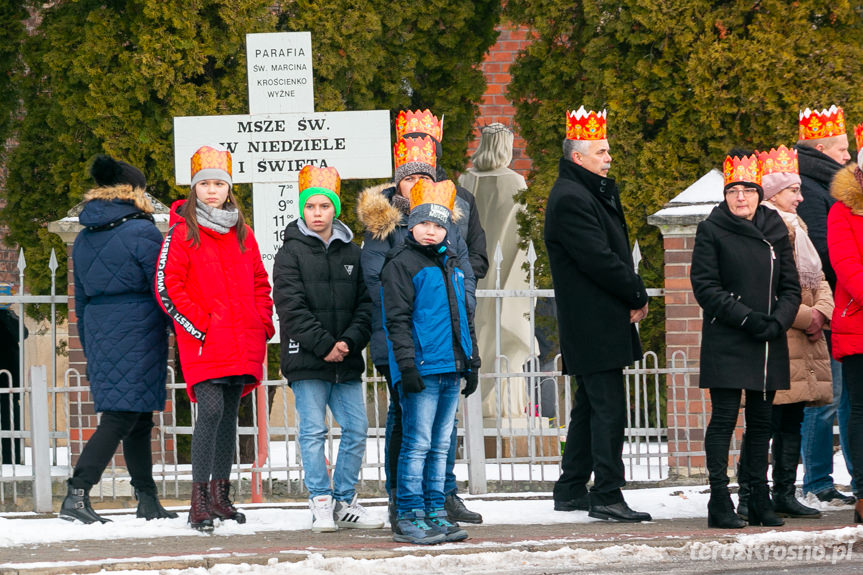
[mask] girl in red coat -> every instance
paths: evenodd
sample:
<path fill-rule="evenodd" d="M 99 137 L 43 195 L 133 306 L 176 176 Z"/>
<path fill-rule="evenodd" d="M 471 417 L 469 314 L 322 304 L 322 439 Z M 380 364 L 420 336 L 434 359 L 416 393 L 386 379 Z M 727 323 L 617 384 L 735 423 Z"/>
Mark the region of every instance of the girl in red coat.
<path fill-rule="evenodd" d="M 228 497 L 230 485 L 229 476 L 234 456 L 239 400 L 261 382 L 266 354 L 266 341 L 273 336 L 271 288 L 256 241 L 232 193 L 231 153 L 204 146 L 191 159 L 191 190 L 187 199 L 175 202 L 171 209 L 171 226 L 163 243 L 157 267 L 156 287 L 162 307 L 174 320 L 182 370 L 190 399 L 198 404 L 192 443 L 192 464 L 193 484 L 189 522 L 195 530 L 212 531 L 214 518 L 245 521 L 245 516 L 234 507 Z"/>

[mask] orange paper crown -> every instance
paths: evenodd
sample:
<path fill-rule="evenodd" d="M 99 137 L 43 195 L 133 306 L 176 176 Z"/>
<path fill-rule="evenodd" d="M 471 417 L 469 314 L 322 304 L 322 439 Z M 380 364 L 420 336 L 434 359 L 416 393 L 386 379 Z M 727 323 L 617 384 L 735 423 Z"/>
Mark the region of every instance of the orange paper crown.
<path fill-rule="evenodd" d="M 825 138 L 844 134 L 846 133 L 844 115 L 842 108 L 832 105 L 829 110 L 813 111 L 807 108 L 799 114 L 799 140 L 807 140 Z"/>
<path fill-rule="evenodd" d="M 863 149 L 863 122 L 854 127 L 854 134 L 856 142 L 858 153 Z"/>
<path fill-rule="evenodd" d="M 440 143 L 442 140 L 442 131 L 443 121 L 439 119 L 427 109 L 423 111 L 418 110 L 414 112 L 408 111 L 400 111 L 396 119 L 396 139 L 403 138 L 406 134 L 417 133 L 427 134 Z"/>
<path fill-rule="evenodd" d="M 789 149 L 783 145 L 768 152 L 759 152 L 758 157 L 762 167 L 762 176 L 765 176 L 777 173 L 788 173 L 799 174 L 798 155 L 796 149 Z"/>
<path fill-rule="evenodd" d="M 340 177 L 337 171 L 334 167 L 329 167 L 321 168 L 310 165 L 306 165 L 299 173 L 298 178 L 299 190 L 301 193 L 305 190 L 311 188 L 321 188 L 332 191 L 338 196 L 340 196 Z"/>
<path fill-rule="evenodd" d="M 752 154 L 751 156 L 745 157 L 735 157 L 729 156 L 725 158 L 723 169 L 725 186 L 735 182 L 746 182 L 761 185 L 762 177 L 762 168 L 761 163 L 756 155 Z"/>
<path fill-rule="evenodd" d="M 566 139 L 575 140 L 602 140 L 606 139 L 606 111 L 597 112 L 585 110 L 583 105 L 576 111 L 567 111 L 566 118 L 567 125 L 566 130 Z"/>
<path fill-rule="evenodd" d="M 410 137 L 398 139 L 394 147 L 394 160 L 396 169 L 406 164 L 416 162 L 427 164 L 434 168 L 436 167 L 435 143 L 429 135 L 421 138 Z"/>
<path fill-rule="evenodd" d="M 232 176 L 231 165 L 231 156 L 229 151 L 221 151 L 208 146 L 203 146 L 197 150 L 191 159 L 191 175 L 192 177 L 200 171 L 204 169 L 217 169 L 225 171 L 230 176 Z"/>
<path fill-rule="evenodd" d="M 425 180 L 418 180 L 411 189 L 410 194 L 410 210 L 422 204 L 436 204 L 446 208 L 452 213 L 456 196 L 456 188 L 454 184 L 451 180 L 445 180 L 438 182 L 432 182 Z"/>

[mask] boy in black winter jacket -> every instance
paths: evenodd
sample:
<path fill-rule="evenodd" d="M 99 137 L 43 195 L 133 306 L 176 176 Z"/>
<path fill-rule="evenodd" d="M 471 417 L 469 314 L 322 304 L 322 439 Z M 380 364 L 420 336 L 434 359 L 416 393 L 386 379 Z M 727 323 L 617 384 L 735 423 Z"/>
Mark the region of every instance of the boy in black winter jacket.
<path fill-rule="evenodd" d="M 312 530 L 316 532 L 334 531 L 340 528 L 380 528 L 384 524 L 357 503 L 356 488 L 365 448 L 368 423 L 365 410 L 362 377 L 365 368 L 362 353 L 370 338 L 371 301 L 362 278 L 360 266 L 360 248 L 353 243 L 351 230 L 337 219 L 340 212 L 340 180 L 336 169 L 305 166 L 299 174 L 299 203 L 301 218 L 287 225 L 284 244 L 274 259 L 274 299 L 281 326 L 281 370 L 291 386 L 299 416 L 299 443 L 312 514 Z M 325 419 L 327 405 L 343 430 L 331 488 L 324 450 L 327 429 Z"/>
<path fill-rule="evenodd" d="M 388 338 L 390 372 L 401 403 L 403 436 L 398 465 L 397 500 L 398 519 L 393 527 L 394 541 L 429 544 L 466 539 L 468 534 L 446 516 L 444 486 L 446 460 L 457 408 L 460 380 L 463 375 L 467 381 L 463 394 L 468 395 L 477 389 L 479 363 L 472 314 L 468 309 L 464 280 L 465 275 L 447 241 L 447 232 L 456 191 L 452 181 L 435 183 L 419 180 L 411 190 L 411 210 L 408 222 L 410 233 L 402 246 L 391 251 L 381 273 L 382 291 L 382 313 Z"/>

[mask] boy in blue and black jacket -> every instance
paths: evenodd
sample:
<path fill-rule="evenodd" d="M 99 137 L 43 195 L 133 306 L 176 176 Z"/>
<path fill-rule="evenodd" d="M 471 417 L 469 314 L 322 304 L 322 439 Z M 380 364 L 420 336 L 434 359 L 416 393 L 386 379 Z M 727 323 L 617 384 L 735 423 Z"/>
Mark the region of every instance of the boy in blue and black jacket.
<path fill-rule="evenodd" d="M 468 382 L 462 392 L 466 397 L 477 389 L 479 361 L 472 314 L 468 310 L 464 280 L 465 275 L 446 240 L 456 189 L 451 181 L 435 183 L 421 180 L 411 190 L 411 210 L 408 222 L 410 232 L 403 245 L 391 251 L 381 273 L 382 293 L 382 313 L 388 338 L 389 363 L 393 381 L 398 390 L 402 411 L 403 438 L 398 464 L 397 498 L 398 520 L 393 527 L 394 541 L 427 544 L 467 539 L 467 533 L 447 518 L 444 508 L 444 484 L 447 453 L 455 418 L 461 376 Z"/>

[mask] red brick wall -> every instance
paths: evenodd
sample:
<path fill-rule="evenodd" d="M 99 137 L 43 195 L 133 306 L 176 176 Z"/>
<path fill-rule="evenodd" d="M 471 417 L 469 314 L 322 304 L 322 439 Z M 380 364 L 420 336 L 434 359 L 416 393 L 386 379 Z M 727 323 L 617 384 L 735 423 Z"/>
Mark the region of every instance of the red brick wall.
<path fill-rule="evenodd" d="M 469 145 L 468 156 L 472 155 L 478 144 L 481 128 L 493 122 L 500 122 L 510 127 L 515 133 L 513 160 L 509 167 L 527 178 L 529 174 L 532 164 L 525 151 L 525 142 L 519 135 L 513 120 L 515 113 L 514 107 L 505 94 L 511 78 L 509 70 L 519 51 L 525 49 L 531 41 L 529 29 L 525 27 L 502 26 L 497 28 L 500 33 L 497 43 L 489 50 L 481 67 L 486 77 L 487 88 L 479 106 L 479 114 L 477 118 L 473 141 Z"/>

